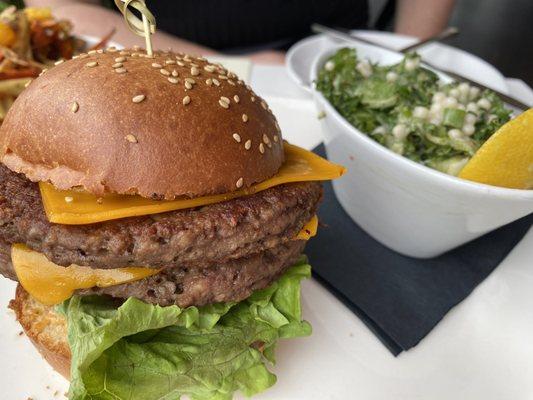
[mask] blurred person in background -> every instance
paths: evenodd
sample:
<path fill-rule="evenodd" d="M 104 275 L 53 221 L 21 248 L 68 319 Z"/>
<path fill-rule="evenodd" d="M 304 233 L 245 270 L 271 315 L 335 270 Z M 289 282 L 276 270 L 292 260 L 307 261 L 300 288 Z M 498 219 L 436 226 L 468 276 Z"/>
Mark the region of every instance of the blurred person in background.
<path fill-rule="evenodd" d="M 157 31 L 153 38 L 155 48 L 171 48 L 176 51 L 206 55 L 219 53 L 248 55 L 254 62 L 279 63 L 284 62 L 284 51 L 293 43 L 311 34 L 310 25 L 315 22 L 330 26 L 351 29 L 384 29 L 394 20 L 394 32 L 424 38 L 440 32 L 446 27 L 454 5 L 455 0 L 267 0 L 147 0 L 147 5 L 157 19 Z M 56 17 L 68 19 L 73 23 L 75 33 L 101 37 L 113 27 L 118 30 L 112 39 L 127 47 L 140 43 L 138 38 L 132 35 L 122 21 L 122 16 L 113 10 L 113 0 L 25 0 L 25 6 L 51 7 Z M 372 19 L 371 11 L 381 16 Z"/>

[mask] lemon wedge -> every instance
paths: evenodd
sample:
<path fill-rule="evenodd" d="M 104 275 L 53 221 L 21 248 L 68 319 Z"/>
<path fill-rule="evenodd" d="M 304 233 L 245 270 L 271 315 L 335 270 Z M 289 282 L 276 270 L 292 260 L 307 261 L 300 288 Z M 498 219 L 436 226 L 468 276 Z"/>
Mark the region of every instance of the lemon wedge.
<path fill-rule="evenodd" d="M 519 189 L 533 189 L 533 107 L 517 117 L 506 123 L 483 144 L 461 171 L 458 176 L 464 179 L 496 186 Z"/>

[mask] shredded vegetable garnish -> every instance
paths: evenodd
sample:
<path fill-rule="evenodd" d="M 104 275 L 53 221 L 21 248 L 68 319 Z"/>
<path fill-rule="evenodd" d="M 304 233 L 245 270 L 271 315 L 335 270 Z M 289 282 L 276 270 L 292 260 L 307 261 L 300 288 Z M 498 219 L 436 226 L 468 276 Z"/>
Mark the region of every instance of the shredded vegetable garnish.
<path fill-rule="evenodd" d="M 44 69 L 53 66 L 56 61 L 70 59 L 77 53 L 86 50 L 87 44 L 71 34 L 72 26 L 68 21 L 55 19 L 49 8 L 27 8 L 19 10 L 0 1 L 0 125 L 3 120 L 8 109 L 30 80 L 38 76 Z M 113 32 L 98 42 L 96 48 L 105 47 Z"/>

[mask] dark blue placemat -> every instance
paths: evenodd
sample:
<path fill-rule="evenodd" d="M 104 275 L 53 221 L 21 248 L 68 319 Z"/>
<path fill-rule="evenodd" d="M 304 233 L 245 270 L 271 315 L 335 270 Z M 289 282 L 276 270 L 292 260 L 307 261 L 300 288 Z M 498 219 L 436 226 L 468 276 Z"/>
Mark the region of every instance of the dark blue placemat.
<path fill-rule="evenodd" d="M 324 200 L 318 213 L 321 224 L 318 235 L 307 244 L 306 252 L 313 266 L 314 276 L 360 317 L 363 321 L 395 355 L 416 345 L 427 335 L 449 310 L 469 295 L 475 287 L 491 273 L 527 232 L 533 223 L 533 214 L 514 222 L 434 259 L 422 260 L 403 256 L 385 247 L 366 234 L 345 212 L 336 199 L 331 185 L 328 181 L 324 186 Z M 325 156 L 323 145 L 314 150 L 320 155 Z"/>

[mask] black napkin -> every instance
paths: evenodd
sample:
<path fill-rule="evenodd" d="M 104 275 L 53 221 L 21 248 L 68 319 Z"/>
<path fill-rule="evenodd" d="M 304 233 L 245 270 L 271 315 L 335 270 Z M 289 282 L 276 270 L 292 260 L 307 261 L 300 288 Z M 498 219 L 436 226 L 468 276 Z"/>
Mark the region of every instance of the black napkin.
<path fill-rule="evenodd" d="M 391 352 L 395 355 L 416 345 L 425 337 L 450 309 L 467 297 L 499 264 L 527 232 L 533 223 L 533 214 L 512 223 L 434 259 L 422 260 L 403 256 L 385 247 L 366 234 L 345 212 L 335 197 L 331 184 L 324 183 L 324 200 L 318 213 L 321 224 L 318 235 L 307 244 L 306 251 L 312 265 L 314 276 L 355 313 L 378 337 Z M 322 145 L 314 150 L 322 156 L 326 156 Z"/>

